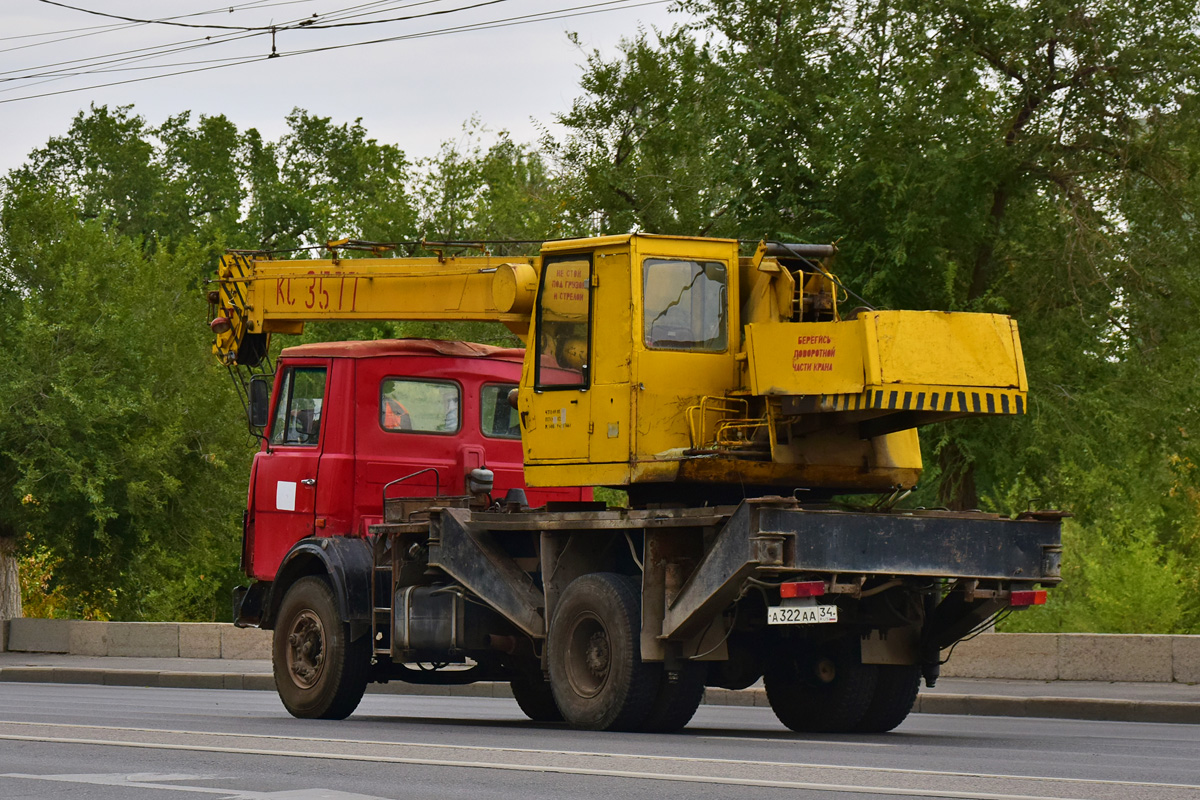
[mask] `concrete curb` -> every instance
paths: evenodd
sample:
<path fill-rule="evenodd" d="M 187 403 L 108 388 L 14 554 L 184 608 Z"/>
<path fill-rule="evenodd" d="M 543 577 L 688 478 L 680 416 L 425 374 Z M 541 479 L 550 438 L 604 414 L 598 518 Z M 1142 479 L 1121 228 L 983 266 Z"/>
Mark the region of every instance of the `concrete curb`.
<path fill-rule="evenodd" d="M 958 644 L 941 672 L 944 677 L 1049 681 L 1062 680 L 1200 684 L 1200 635 L 1018 634 L 991 633 Z M 101 657 L 188 658 L 235 660 L 270 660 L 271 654 L 270 632 L 254 629 L 239 629 L 225 623 L 127 623 L 23 618 L 0 624 L 0 644 L 12 652 L 49 653 Z"/>
<path fill-rule="evenodd" d="M 914 711 L 920 713 L 982 716 L 1033 717 L 1105 721 L 1200 724 L 1200 704 L 1096 698 L 1022 697 L 986 695 L 919 694 Z"/>
<path fill-rule="evenodd" d="M 1032 717 L 1108 721 L 1200 724 L 1200 703 L 1094 698 L 1070 698 L 1047 696 L 1020 697 L 1016 696 L 921 693 L 913 710 L 918 713 L 981 716 Z M 83 684 L 114 686 L 275 691 L 273 678 L 270 674 L 231 672 L 196 672 L 26 666 L 0 668 L 0 682 Z M 393 695 L 512 698 L 507 683 L 483 682 L 461 686 L 424 686 L 395 682 L 368 685 L 368 693 Z M 705 692 L 704 705 L 769 707 L 765 691 L 759 688 L 737 691 L 710 688 Z"/>

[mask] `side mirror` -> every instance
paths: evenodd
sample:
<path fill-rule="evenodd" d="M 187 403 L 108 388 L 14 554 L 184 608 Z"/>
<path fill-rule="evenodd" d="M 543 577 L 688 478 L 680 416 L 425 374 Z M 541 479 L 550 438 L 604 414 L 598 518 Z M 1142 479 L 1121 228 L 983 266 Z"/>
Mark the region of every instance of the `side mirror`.
<path fill-rule="evenodd" d="M 249 423 L 252 428 L 265 429 L 270 419 L 270 393 L 273 381 L 272 376 L 255 376 L 250 379 L 249 388 Z"/>

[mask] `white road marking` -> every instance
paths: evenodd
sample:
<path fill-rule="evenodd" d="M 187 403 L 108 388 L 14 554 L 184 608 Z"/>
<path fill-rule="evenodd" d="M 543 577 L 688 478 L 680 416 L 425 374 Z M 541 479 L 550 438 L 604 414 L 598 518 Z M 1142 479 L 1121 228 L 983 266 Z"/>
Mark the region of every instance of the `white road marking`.
<path fill-rule="evenodd" d="M 761 737 L 730 735 L 706 734 L 693 734 L 688 737 L 697 740 L 723 740 L 743 742 L 761 742 L 777 744 L 812 745 L 831 747 L 842 749 L 846 747 L 873 748 L 894 748 L 900 745 L 889 742 L 864 742 L 848 740 L 830 739 L 815 739 L 793 738 L 784 732 L 775 737 Z M 684 736 L 689 732 L 684 731 Z"/>
<path fill-rule="evenodd" d="M 165 781 L 219 780 L 216 776 L 173 774 L 158 775 L 151 773 L 129 774 L 70 774 L 48 775 L 10 773 L 0 774 L 1 778 L 97 785 L 125 788 L 141 788 L 204 794 L 221 795 L 228 800 L 387 800 L 379 797 L 319 788 L 273 792 L 257 792 L 223 788 L 182 785 Z"/>
<path fill-rule="evenodd" d="M 115 726 L 77 725 L 66 723 L 0 722 L 0 726 L 11 725 L 136 733 L 167 734 L 179 736 L 205 736 L 320 744 L 337 744 L 439 750 L 447 750 L 573 757 L 589 757 L 703 764 L 723 766 L 775 767 L 904 775 L 930 777 L 962 778 L 1111 786 L 1145 787 L 1200 790 L 1200 785 L 1158 783 L 1080 778 L 914 769 L 800 762 L 753 760 L 590 751 L 460 745 L 384 740 L 374 740 L 228 732 L 210 732 Z M 0 739 L 22 739 L 22 737 L 0 735 Z M 42 741 L 31 736 L 28 741 Z"/>
<path fill-rule="evenodd" d="M 683 774 L 655 773 L 570 767 L 546 764 L 529 765 L 512 763 L 410 758 L 392 756 L 225 747 L 62 737 L 21 736 L 0 734 L 0 740 L 30 741 L 60 744 L 90 745 L 272 757 L 291 757 L 324 760 L 395 764 L 574 775 L 706 784 L 910 797 L 945 798 L 952 800 L 1078 800 L 1059 796 L 988 793 L 975 791 L 963 792 L 927 787 L 904 788 L 880 786 L 852 785 Z M 1175 788 L 1196 789 L 1200 787 L 1187 785 L 1175 787 L 1169 784 L 1131 784 L 1146 788 Z M 1082 781 L 1099 785 L 1104 781 Z M 1130 785 L 1125 782 L 1114 782 L 1114 785 Z M 1021 781 L 1023 776 L 1012 776 Z"/>

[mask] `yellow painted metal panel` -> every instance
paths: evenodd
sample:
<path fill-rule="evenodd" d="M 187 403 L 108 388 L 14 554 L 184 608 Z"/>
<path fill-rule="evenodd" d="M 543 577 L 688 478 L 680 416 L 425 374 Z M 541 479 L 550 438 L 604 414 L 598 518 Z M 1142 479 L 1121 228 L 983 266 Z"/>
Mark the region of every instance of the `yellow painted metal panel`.
<path fill-rule="evenodd" d="M 1011 330 L 1016 359 L 1019 371 L 1019 389 L 1023 392 L 1028 392 L 1028 385 L 1025 365 L 1023 358 L 1023 353 L 1019 337 L 1018 324 L 1016 320 L 1010 320 L 1011 324 Z"/>
<path fill-rule="evenodd" d="M 588 458 L 590 415 L 590 395 L 584 390 L 562 390 L 535 392 L 531 387 L 523 386 L 519 389 L 519 406 L 526 463 L 563 462 L 587 463 Z M 581 485 L 573 482 L 565 485 Z"/>
<path fill-rule="evenodd" d="M 751 390 L 755 395 L 792 394 L 809 395 L 859 393 L 864 388 L 863 324 L 858 320 L 848 322 L 753 324 L 745 326 Z"/>
<path fill-rule="evenodd" d="M 630 464 L 568 464 L 560 465 L 527 463 L 525 467 L 525 481 L 527 485 L 535 487 L 576 486 L 617 486 L 630 484 Z"/>
<path fill-rule="evenodd" d="M 589 457 L 592 463 L 620 462 L 627 471 L 632 442 L 631 385 L 632 288 L 628 246 L 623 246 L 602 248 L 593 255 L 593 270 L 596 277 L 596 319 L 592 330 L 591 411 L 593 426 L 590 434 Z"/>
<path fill-rule="evenodd" d="M 953 386 L 1006 387 L 1018 388 L 1021 384 L 1019 356 L 1015 348 L 1010 318 L 1002 315 L 939 312 L 882 311 L 866 314 L 875 319 L 880 376 L 883 384 L 900 383 Z"/>

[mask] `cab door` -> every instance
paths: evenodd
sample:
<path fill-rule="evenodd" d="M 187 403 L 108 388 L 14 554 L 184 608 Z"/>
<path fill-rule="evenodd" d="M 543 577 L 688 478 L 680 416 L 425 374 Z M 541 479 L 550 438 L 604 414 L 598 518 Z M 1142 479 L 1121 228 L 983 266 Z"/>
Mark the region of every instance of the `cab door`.
<path fill-rule="evenodd" d="M 737 310 L 737 257 L 736 242 L 715 241 L 647 239 L 635 255 L 634 272 L 639 278 L 639 329 L 635 348 L 636 422 L 634 451 L 637 464 L 636 480 L 673 480 L 682 462 L 667 455 L 693 446 L 689 428 L 689 410 L 698 406 L 704 396 L 722 398 L 734 383 L 738 325 Z"/>
<path fill-rule="evenodd" d="M 323 441 L 322 426 L 330 365 L 328 359 L 304 359 L 289 362 L 277 377 L 273 414 L 266 446 L 255 457 L 255 489 L 253 493 L 254 533 L 250 570 L 255 577 L 266 580 L 273 578 L 284 555 L 296 541 L 315 534 L 316 490 Z"/>
<path fill-rule="evenodd" d="M 587 463 L 590 431 L 592 426 L 589 389 L 592 382 L 592 333 L 593 293 L 592 289 L 593 261 L 592 252 L 571 254 L 555 254 L 544 258 L 535 317 L 531 381 L 523 382 L 519 402 L 522 432 L 528 461 L 537 464 Z"/>

